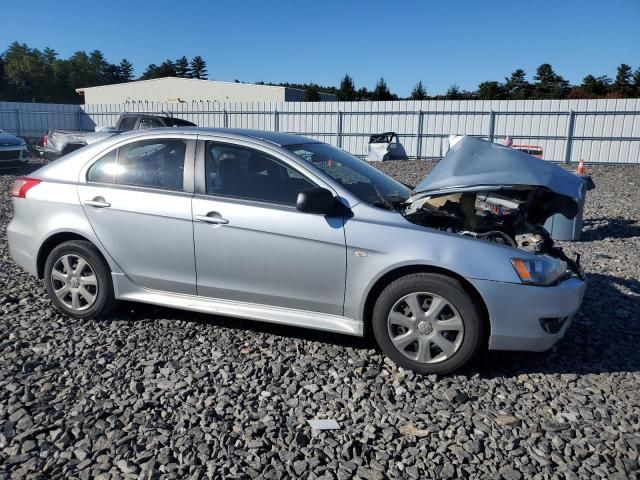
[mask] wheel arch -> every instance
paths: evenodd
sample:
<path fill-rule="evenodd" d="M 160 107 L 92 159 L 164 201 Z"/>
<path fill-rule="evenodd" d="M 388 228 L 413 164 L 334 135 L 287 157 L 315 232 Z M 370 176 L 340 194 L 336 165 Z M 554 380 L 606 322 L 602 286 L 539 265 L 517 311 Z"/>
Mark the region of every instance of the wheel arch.
<path fill-rule="evenodd" d="M 418 273 L 434 273 L 444 275 L 458 280 L 468 294 L 479 308 L 484 328 L 483 341 L 483 345 L 488 345 L 488 341 L 491 331 L 489 312 L 485 302 L 483 298 L 474 286 L 464 277 L 452 271 L 445 268 L 429 265 L 406 265 L 395 268 L 387 272 L 380 277 L 376 281 L 369 290 L 367 294 L 362 313 L 362 318 L 364 322 L 364 332 L 367 336 L 371 334 L 371 325 L 373 310 L 376 301 L 381 292 L 390 284 L 394 281 L 405 276 Z"/>
<path fill-rule="evenodd" d="M 111 271 L 111 265 L 97 244 L 90 239 L 76 232 L 64 231 L 62 232 L 58 232 L 48 237 L 41 245 L 38 251 L 36 262 L 37 276 L 40 280 L 44 278 L 44 269 L 47 258 L 53 249 L 65 242 L 73 240 L 77 240 L 86 241 L 92 244 L 97 250 L 101 258 Z"/>

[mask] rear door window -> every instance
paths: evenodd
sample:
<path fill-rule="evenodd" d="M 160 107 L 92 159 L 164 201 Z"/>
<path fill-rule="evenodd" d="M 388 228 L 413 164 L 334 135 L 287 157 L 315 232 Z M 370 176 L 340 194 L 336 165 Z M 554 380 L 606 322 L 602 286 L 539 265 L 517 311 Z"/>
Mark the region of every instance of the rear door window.
<path fill-rule="evenodd" d="M 130 116 L 129 117 L 125 117 L 121 119 L 120 124 L 120 130 L 125 131 L 129 131 L 134 129 L 137 118 L 138 117 L 134 117 Z"/>
<path fill-rule="evenodd" d="M 87 179 L 91 182 L 108 183 L 120 185 L 138 186 L 182 191 L 184 183 L 184 169 L 187 140 L 177 139 L 155 139 L 130 143 L 108 153 L 94 164 L 89 170 Z"/>
<path fill-rule="evenodd" d="M 146 117 L 141 119 L 138 125 L 138 129 L 142 130 L 146 129 L 163 127 L 162 123 L 159 119 L 155 118 Z"/>

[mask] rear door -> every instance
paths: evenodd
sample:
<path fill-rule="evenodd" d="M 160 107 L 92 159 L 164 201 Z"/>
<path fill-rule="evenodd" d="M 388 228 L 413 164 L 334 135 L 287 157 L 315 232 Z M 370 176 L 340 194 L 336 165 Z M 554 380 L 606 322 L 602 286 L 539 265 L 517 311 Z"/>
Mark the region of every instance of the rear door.
<path fill-rule="evenodd" d="M 85 212 L 98 238 L 106 250 L 132 281 L 143 287 L 157 290 L 191 294 L 196 294 L 196 287 L 191 210 L 193 160 L 195 148 L 194 137 L 183 135 L 153 137 L 129 141 L 106 153 L 86 170 L 86 183 L 79 185 L 79 197 Z"/>
<path fill-rule="evenodd" d="M 341 315 L 343 310 L 346 268 L 346 250 L 344 232 L 344 218 L 302 213 L 295 208 L 298 191 L 318 186 L 317 181 L 295 169 L 282 158 L 245 145 L 215 141 L 200 141 L 195 178 L 196 192 L 193 199 L 194 233 L 198 286 L 198 295 L 209 297 Z"/>

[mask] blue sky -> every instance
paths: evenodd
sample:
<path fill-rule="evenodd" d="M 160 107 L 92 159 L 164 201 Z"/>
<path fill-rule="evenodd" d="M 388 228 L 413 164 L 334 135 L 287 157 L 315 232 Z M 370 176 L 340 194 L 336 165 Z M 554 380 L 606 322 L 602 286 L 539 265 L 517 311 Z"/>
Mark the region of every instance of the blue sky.
<path fill-rule="evenodd" d="M 5 1 L 2 8 L 4 20 L 0 34 L 0 50 L 15 40 L 40 48 L 51 46 L 64 58 L 77 50 L 99 49 L 115 64 L 124 56 L 133 63 L 139 75 L 149 63 L 161 63 L 164 59 L 200 55 L 207 61 L 210 79 L 227 80 L 337 84 L 346 71 L 354 78 L 356 85 L 371 88 L 382 75 L 394 93 L 407 96 L 417 80 L 422 80 L 430 94 L 444 93 L 449 85 L 456 84 L 465 89 L 474 89 L 482 80 L 501 80 L 517 68 L 522 68 L 532 77 L 538 64 L 551 63 L 556 71 L 572 82 L 579 82 L 587 74 L 614 76 L 617 65 L 628 62 L 634 69 L 640 67 L 640 0 L 578 1 L 458 1 L 454 2 L 317 0 L 313 2 L 282 0 L 190 1 L 140 0 L 97 2 L 90 0 L 45 1 L 31 0 L 27 2 Z"/>

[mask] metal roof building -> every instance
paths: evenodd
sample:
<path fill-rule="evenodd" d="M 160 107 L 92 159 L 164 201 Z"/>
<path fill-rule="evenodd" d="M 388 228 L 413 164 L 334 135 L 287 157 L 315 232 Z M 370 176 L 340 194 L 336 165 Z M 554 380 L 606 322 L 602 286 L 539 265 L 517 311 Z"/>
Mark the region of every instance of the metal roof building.
<path fill-rule="evenodd" d="M 243 83 L 216 81 L 171 77 L 162 78 L 76 89 L 77 93 L 84 96 L 84 104 L 109 104 L 151 102 L 175 102 L 179 103 L 192 102 L 276 102 L 303 101 L 305 96 L 305 90 L 286 87 Z M 320 93 L 320 101 L 336 101 L 335 95 Z"/>

